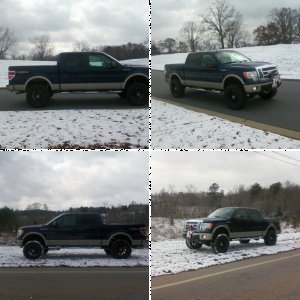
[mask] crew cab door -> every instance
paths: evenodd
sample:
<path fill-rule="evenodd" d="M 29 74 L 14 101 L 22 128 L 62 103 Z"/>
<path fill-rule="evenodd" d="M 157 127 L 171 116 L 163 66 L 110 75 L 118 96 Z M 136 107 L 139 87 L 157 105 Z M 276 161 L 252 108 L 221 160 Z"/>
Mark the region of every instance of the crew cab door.
<path fill-rule="evenodd" d="M 266 230 L 268 225 L 267 223 L 262 217 L 259 212 L 255 209 L 247 209 L 248 219 L 249 217 L 250 222 L 249 226 L 251 227 L 251 231 L 257 236 L 258 236 L 262 235 L 265 230 Z"/>
<path fill-rule="evenodd" d="M 119 63 L 103 53 L 91 53 L 87 55 L 88 67 L 86 75 L 87 83 L 87 91 L 100 90 L 121 90 L 124 82 L 126 78 L 130 71 L 130 68 L 125 67 L 120 64 Z"/>
<path fill-rule="evenodd" d="M 215 58 L 212 53 L 202 53 L 200 56 L 197 52 L 195 56 L 192 60 L 188 61 L 190 62 L 186 65 L 185 72 L 186 80 L 188 80 L 188 85 L 196 87 L 214 89 L 221 89 L 222 85 L 222 73 L 219 69 L 217 60 Z"/>
<path fill-rule="evenodd" d="M 72 246 L 77 245 L 78 235 L 78 230 L 76 218 L 76 215 L 64 215 L 59 218 L 55 219 L 52 223 L 48 225 L 47 239 L 48 245 L 59 246 L 59 245 L 64 246 Z"/>
<path fill-rule="evenodd" d="M 236 209 L 231 219 L 230 232 L 231 230 L 231 236 L 234 238 L 238 237 L 239 238 L 247 237 L 251 236 L 251 229 L 249 226 L 249 221 L 248 216 L 245 209 L 241 208 L 237 209 Z"/>
<path fill-rule="evenodd" d="M 86 85 L 87 63 L 87 56 L 83 53 L 61 53 L 58 63 L 59 69 L 59 76 L 60 88 L 62 92 L 67 91 L 86 91 Z"/>
<path fill-rule="evenodd" d="M 78 215 L 78 225 L 79 235 L 78 244 L 81 245 L 87 245 L 85 246 L 91 245 L 89 246 L 101 245 L 101 229 L 99 221 L 99 216 L 94 214 L 81 214 L 83 215 Z"/>

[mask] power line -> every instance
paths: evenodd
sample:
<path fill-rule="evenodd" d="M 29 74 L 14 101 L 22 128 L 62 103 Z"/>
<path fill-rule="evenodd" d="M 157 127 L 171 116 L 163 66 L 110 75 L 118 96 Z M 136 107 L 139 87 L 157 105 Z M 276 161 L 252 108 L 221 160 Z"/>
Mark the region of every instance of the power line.
<path fill-rule="evenodd" d="M 262 152 L 254 151 L 255 153 L 266 156 L 275 160 L 280 161 L 284 163 L 292 165 L 300 168 L 300 165 L 297 165 L 293 163 L 283 160 L 276 158 L 272 156 L 265 154 L 267 153 Z"/>
<path fill-rule="evenodd" d="M 295 161 L 300 162 L 300 160 L 290 157 L 287 155 L 283 154 L 279 152 L 272 151 L 272 152 L 281 156 L 286 157 L 290 159 Z"/>

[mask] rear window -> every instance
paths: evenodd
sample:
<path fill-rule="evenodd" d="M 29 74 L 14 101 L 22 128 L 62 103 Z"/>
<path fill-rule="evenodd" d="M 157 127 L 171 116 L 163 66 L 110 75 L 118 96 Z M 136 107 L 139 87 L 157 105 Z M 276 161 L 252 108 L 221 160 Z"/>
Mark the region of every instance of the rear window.
<path fill-rule="evenodd" d="M 83 54 L 81 53 L 75 53 L 73 54 L 69 54 L 63 57 L 63 68 L 65 71 L 74 72 L 78 72 L 86 70 L 85 58 Z"/>

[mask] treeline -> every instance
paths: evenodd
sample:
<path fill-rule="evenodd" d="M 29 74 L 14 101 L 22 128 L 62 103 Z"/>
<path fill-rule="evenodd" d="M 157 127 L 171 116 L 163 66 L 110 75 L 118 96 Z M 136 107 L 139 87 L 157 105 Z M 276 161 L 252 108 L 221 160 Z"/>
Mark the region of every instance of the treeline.
<path fill-rule="evenodd" d="M 266 216 L 276 217 L 283 221 L 290 223 L 296 226 L 300 224 L 300 186 L 287 182 L 283 184 L 280 182 L 276 182 L 267 187 L 263 187 L 258 183 L 253 184 L 248 188 L 242 185 L 225 194 L 220 188 L 218 184 L 214 183 L 209 187 L 208 191 L 197 191 L 194 186 L 189 186 L 185 192 L 175 192 L 172 188 L 168 190 L 163 189 L 158 193 L 152 195 L 151 213 L 152 217 L 165 217 L 171 220 L 176 219 L 183 219 L 204 217 L 217 208 L 231 206 L 239 206 L 254 207 L 258 209 Z"/>
<path fill-rule="evenodd" d="M 209 50 L 229 48 L 237 48 L 258 45 L 272 45 L 281 43 L 288 44 L 300 42 L 300 9 L 293 9 L 288 7 L 276 8 L 272 9 L 266 17 L 266 24 L 258 26 L 251 34 L 246 28 L 243 15 L 227 0 L 215 0 L 204 15 L 200 15 L 199 20 L 191 20 L 183 24 L 176 37 L 171 37 L 158 41 L 152 41 L 151 51 L 152 55 L 164 53 L 173 53 L 177 52 L 182 53 L 191 51 L 192 52 L 204 50 Z"/>
<path fill-rule="evenodd" d="M 36 205 L 28 206 L 29 209 L 23 210 L 16 210 L 6 207 L 0 208 L 0 232 L 14 232 L 21 226 L 37 224 L 44 224 L 52 219 L 62 213 L 75 212 L 96 212 L 101 214 L 105 223 L 143 223 L 148 225 L 149 221 L 149 210 L 148 205 L 131 203 L 133 204 L 128 205 L 105 207 L 85 207 L 73 208 L 63 211 L 53 211 L 47 210 L 47 206 L 43 205 L 43 209 L 30 209 L 32 208 L 41 207 L 41 205 Z"/>

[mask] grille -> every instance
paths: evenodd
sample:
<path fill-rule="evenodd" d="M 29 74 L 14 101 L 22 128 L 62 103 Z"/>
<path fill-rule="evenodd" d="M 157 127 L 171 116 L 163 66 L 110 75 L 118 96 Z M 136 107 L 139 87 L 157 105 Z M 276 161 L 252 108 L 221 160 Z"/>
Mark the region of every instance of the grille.
<path fill-rule="evenodd" d="M 194 223 L 190 222 L 192 223 L 187 223 L 185 227 L 186 231 L 190 230 L 190 228 L 193 232 L 197 227 L 198 223 L 192 222 Z"/>
<path fill-rule="evenodd" d="M 265 67 L 260 69 L 259 71 L 261 79 L 262 78 L 269 78 L 277 76 L 278 74 L 277 70 L 275 66 L 268 66 L 270 67 Z"/>

